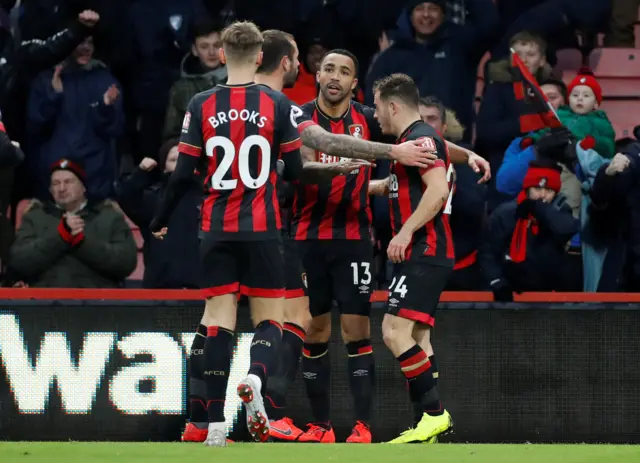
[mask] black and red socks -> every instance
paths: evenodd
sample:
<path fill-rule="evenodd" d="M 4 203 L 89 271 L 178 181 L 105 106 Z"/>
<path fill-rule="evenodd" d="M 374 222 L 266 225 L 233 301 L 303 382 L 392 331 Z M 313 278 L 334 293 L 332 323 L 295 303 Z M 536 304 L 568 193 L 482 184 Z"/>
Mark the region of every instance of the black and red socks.
<path fill-rule="evenodd" d="M 231 363 L 231 354 L 234 338 L 234 332 L 215 326 L 211 326 L 207 328 L 207 336 L 204 347 L 204 366 L 203 375 L 206 388 L 206 403 L 209 423 L 219 423 L 225 421 L 224 413 L 225 399 Z"/>
<path fill-rule="evenodd" d="M 315 344 L 305 343 L 303 349 L 303 357 L 302 361 L 303 377 L 306 387 L 307 395 L 309 399 L 315 424 L 321 425 L 327 429 L 331 429 L 330 420 L 330 400 L 329 396 L 330 382 L 330 363 L 328 347 L 328 343 L 321 343 Z"/>
<path fill-rule="evenodd" d="M 349 382 L 354 404 L 355 414 L 355 420 L 369 424 L 371 420 L 371 415 L 374 381 L 374 362 L 373 351 L 370 339 L 364 339 L 358 341 L 347 343 L 349 378 Z"/>
<path fill-rule="evenodd" d="M 269 418 L 273 420 L 279 420 L 285 417 L 286 399 L 286 395 L 294 381 L 300 363 L 300 359 L 302 352 L 302 348 L 306 334 L 304 329 L 297 325 L 292 323 L 285 323 L 284 325 L 278 365 L 275 375 L 269 376 L 267 391 L 265 398 L 265 405 Z"/>
<path fill-rule="evenodd" d="M 188 363 L 189 379 L 189 404 L 190 410 L 189 421 L 198 427 L 206 427 L 208 421 L 208 417 L 206 403 L 206 384 L 204 380 L 204 349 L 207 336 L 207 327 L 203 325 L 199 325 L 191 347 Z"/>
<path fill-rule="evenodd" d="M 412 402 L 421 405 L 423 412 L 433 416 L 437 416 L 443 414 L 444 410 L 440 402 L 433 375 L 431 368 L 431 364 L 424 350 L 417 344 L 396 358 L 400 363 L 401 369 L 408 382 L 410 398 Z"/>
<path fill-rule="evenodd" d="M 282 337 L 282 328 L 280 324 L 274 321 L 266 320 L 257 324 L 250 350 L 250 362 L 249 375 L 254 375 L 260 379 L 263 391 L 267 382 L 267 377 L 271 374 L 275 374 L 279 359 L 279 355 Z"/>

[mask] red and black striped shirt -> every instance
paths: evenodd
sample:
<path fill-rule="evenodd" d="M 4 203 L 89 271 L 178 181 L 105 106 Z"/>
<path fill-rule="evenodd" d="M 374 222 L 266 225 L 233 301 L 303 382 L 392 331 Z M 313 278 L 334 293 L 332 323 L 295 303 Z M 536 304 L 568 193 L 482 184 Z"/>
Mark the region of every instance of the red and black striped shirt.
<path fill-rule="evenodd" d="M 406 260 L 442 266 L 454 267 L 454 248 L 449 218 L 451 210 L 452 186 L 452 167 L 446 145 L 437 131 L 427 124 L 421 121 L 415 121 L 398 139 L 397 144 L 410 140 L 424 139 L 424 143 L 433 146 L 437 151 L 438 159 L 431 168 L 442 168 L 449 184 L 450 194 L 441 211 L 429 222 L 414 232 L 411 243 L 406 251 Z M 394 237 L 417 208 L 427 187 L 423 181 L 422 176 L 430 169 L 423 169 L 416 167 L 408 167 L 392 161 L 390 177 L 389 198 L 391 221 Z"/>
<path fill-rule="evenodd" d="M 242 86 L 220 85 L 211 90 L 196 95 L 192 100 L 185 116 L 179 148 L 180 153 L 206 159 L 205 198 L 202 207 L 202 230 L 217 235 L 220 239 L 233 240 L 261 240 L 279 237 L 282 226 L 276 188 L 277 179 L 276 164 L 281 155 L 287 163 L 301 163 L 299 150 L 300 142 L 297 126 L 292 115 L 290 101 L 280 93 L 263 86 L 249 84 Z"/>
<path fill-rule="evenodd" d="M 371 175 L 371 167 L 362 167 L 346 175 L 334 177 L 331 181 L 315 184 L 298 183 L 293 206 L 292 235 L 296 240 L 319 239 L 346 239 L 353 240 L 370 239 L 371 213 L 368 192 L 368 187 Z M 329 132 L 336 134 L 345 134 L 369 140 L 380 140 L 382 136 L 378 123 L 373 116 L 374 110 L 353 101 L 343 116 L 338 118 L 332 118 L 324 114 L 314 100 L 301 107 L 307 121 L 299 126 L 314 122 Z M 316 161 L 323 163 L 333 163 L 343 161 L 341 157 L 316 151 Z"/>

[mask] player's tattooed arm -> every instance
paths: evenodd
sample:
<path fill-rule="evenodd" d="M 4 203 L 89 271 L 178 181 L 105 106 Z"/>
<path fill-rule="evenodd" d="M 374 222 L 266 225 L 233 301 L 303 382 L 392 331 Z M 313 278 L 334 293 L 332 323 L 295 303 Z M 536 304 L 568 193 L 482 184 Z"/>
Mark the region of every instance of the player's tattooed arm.
<path fill-rule="evenodd" d="M 302 143 L 306 146 L 330 155 L 372 161 L 376 159 L 384 159 L 395 160 L 405 165 L 427 168 L 434 164 L 437 157 L 419 141 L 413 140 L 397 145 L 391 145 L 375 142 L 371 142 L 347 135 L 329 133 L 317 125 L 311 125 L 303 129 L 301 136 Z"/>
<path fill-rule="evenodd" d="M 356 159 L 348 159 L 331 163 L 325 163 L 317 162 L 314 150 L 303 145 L 301 150 L 303 165 L 303 175 L 302 180 L 306 183 L 319 183 L 323 181 L 329 180 L 338 175 L 345 175 L 361 167 L 374 165 L 367 161 Z"/>
<path fill-rule="evenodd" d="M 374 196 L 388 196 L 389 192 L 389 177 L 385 178 L 386 179 L 372 180 L 370 181 L 368 189 L 368 194 Z"/>

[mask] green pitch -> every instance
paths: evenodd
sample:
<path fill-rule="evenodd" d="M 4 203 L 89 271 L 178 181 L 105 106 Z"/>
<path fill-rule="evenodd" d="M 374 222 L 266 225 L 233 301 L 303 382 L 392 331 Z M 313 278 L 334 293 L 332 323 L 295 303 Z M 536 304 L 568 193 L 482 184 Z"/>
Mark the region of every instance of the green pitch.
<path fill-rule="evenodd" d="M 224 449 L 207 448 L 200 444 L 160 443 L 5 443 L 0 443 L 0 462 L 15 463 L 71 463 L 108 462 L 125 463 L 207 461 L 218 463 L 232 462 L 281 463 L 321 463 L 334 462 L 357 463 L 418 463 L 422 462 L 447 463 L 632 463 L 640 463 L 640 446 L 590 445 L 470 445 L 448 444 L 426 445 L 354 445 L 339 444 L 331 445 L 297 444 L 232 444 Z"/>

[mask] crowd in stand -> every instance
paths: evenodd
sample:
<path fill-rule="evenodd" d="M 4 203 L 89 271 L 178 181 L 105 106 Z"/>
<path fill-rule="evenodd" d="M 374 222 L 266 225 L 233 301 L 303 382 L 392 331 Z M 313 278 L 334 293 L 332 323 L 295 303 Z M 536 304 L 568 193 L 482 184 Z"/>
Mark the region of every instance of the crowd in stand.
<path fill-rule="evenodd" d="M 594 74 L 583 68 L 572 81 L 565 82 L 554 71 L 557 48 L 575 47 L 587 54 L 597 34 L 606 31 L 605 45 L 615 47 L 634 47 L 633 23 L 638 16 L 639 0 L 333 0 L 223 0 L 0 0 L 0 107 L 7 136 L 21 147 L 25 159 L 17 166 L 0 165 L 0 208 L 4 212 L 25 198 L 33 198 L 17 229 L 5 213 L 0 218 L 0 248 L 5 286 L 115 288 L 134 284 L 126 279 L 136 267 L 138 250 L 125 216 L 139 227 L 143 237 L 144 288 L 197 288 L 199 191 L 194 188 L 172 215 L 166 240 L 153 240 L 148 225 L 178 158 L 177 146 L 187 105 L 192 96 L 227 79 L 218 55 L 221 28 L 235 18 L 250 19 L 264 29 L 277 28 L 294 34 L 302 56 L 297 84 L 284 92 L 299 105 L 314 99 L 317 91 L 315 75 L 324 53 L 335 47 L 347 48 L 359 57 L 361 73 L 354 98 L 371 105 L 373 81 L 391 73 L 406 73 L 415 80 L 421 92 L 421 116 L 450 139 L 490 160 L 494 179 L 482 186 L 473 170 L 457 166 L 451 218 L 457 265 L 450 282 L 450 290 L 491 290 L 499 301 L 511 300 L 515 291 L 633 291 L 640 288 L 640 167 L 640 144 L 634 139 L 618 140 L 605 112 L 600 109 L 604 92 Z M 555 110 L 563 127 L 522 133 L 514 91 L 510 49 L 520 56 Z M 376 241 L 384 251 L 390 237 L 388 205 L 384 197 L 371 198 Z M 485 85 L 479 108 L 475 98 L 479 64 L 488 52 L 491 58 L 484 65 Z M 386 257 L 382 251 L 377 255 L 378 285 L 384 288 L 388 275 Z M 378 162 L 375 176 L 384 179 L 390 166 Z"/>

